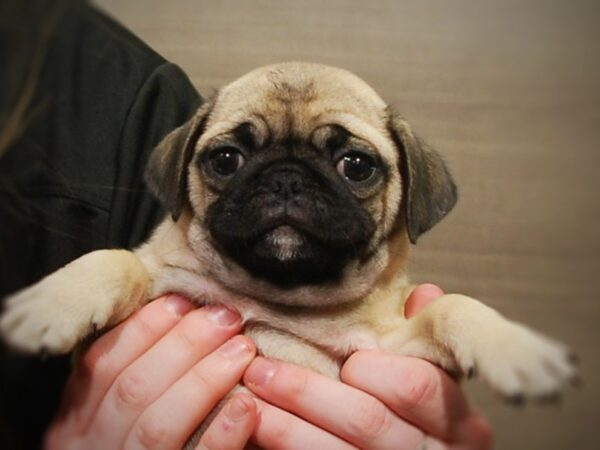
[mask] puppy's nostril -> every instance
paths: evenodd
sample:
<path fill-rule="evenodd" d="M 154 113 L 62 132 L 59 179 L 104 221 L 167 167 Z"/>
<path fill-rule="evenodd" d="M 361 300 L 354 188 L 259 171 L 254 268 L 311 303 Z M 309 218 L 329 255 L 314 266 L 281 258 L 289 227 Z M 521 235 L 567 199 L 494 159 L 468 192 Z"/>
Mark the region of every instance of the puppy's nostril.
<path fill-rule="evenodd" d="M 272 192 L 274 193 L 278 193 L 280 192 L 282 188 L 282 184 L 281 181 L 277 180 L 274 180 L 272 184 Z"/>
<path fill-rule="evenodd" d="M 293 194 L 297 194 L 301 192 L 301 184 L 299 180 L 291 180 L 289 185 L 290 187 L 290 189 Z"/>
<path fill-rule="evenodd" d="M 295 195 L 300 194 L 303 190 L 304 185 L 299 175 L 295 173 L 286 171 L 279 173 L 272 178 L 270 182 L 271 193 L 290 195 Z"/>

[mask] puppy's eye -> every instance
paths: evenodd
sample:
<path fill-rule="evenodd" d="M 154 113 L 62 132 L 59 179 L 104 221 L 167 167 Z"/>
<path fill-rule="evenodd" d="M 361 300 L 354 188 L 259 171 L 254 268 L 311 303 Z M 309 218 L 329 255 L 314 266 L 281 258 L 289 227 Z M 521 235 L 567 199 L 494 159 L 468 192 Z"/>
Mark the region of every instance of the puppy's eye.
<path fill-rule="evenodd" d="M 376 170 L 376 164 L 373 158 L 366 154 L 358 152 L 351 152 L 344 155 L 338 162 L 336 168 L 340 175 L 353 182 L 362 182 L 371 178 Z"/>
<path fill-rule="evenodd" d="M 222 147 L 213 151 L 210 156 L 210 164 L 212 169 L 218 174 L 222 176 L 231 176 L 241 168 L 245 161 L 244 157 L 240 151 L 234 147 Z"/>

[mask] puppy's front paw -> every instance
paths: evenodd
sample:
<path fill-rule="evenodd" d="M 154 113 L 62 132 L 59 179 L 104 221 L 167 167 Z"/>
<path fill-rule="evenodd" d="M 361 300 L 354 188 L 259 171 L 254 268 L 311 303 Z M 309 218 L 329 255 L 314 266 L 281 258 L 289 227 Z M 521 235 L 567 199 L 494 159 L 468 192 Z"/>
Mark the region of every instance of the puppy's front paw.
<path fill-rule="evenodd" d="M 52 353 L 65 353 L 71 350 L 75 344 L 94 330 L 123 319 L 140 306 L 140 302 L 144 300 L 149 279 L 145 268 L 133 253 L 122 250 L 100 250 L 85 255 L 45 278 L 36 284 L 8 298 L 4 306 L 5 310 L 0 318 L 0 332 L 5 341 L 18 350 L 34 353 L 41 351 Z"/>
<path fill-rule="evenodd" d="M 479 375 L 498 393 L 509 401 L 519 405 L 529 399 L 542 401 L 555 400 L 567 385 L 576 383 L 579 379 L 574 354 L 563 345 L 516 323 L 505 321 L 489 328 L 480 336 L 474 336 L 469 345 L 460 345 L 456 352 L 456 358 L 464 373 L 468 375 Z"/>
<path fill-rule="evenodd" d="M 76 302 L 86 303 L 86 298 L 77 299 L 69 296 L 74 294 L 70 289 L 65 289 L 59 272 L 43 280 L 35 285 L 20 292 L 7 299 L 4 312 L 0 319 L 0 331 L 5 341 L 14 348 L 20 351 L 34 353 L 38 352 L 59 353 L 69 352 L 79 340 L 86 336 L 94 326 L 96 320 L 91 311 L 87 311 Z"/>
<path fill-rule="evenodd" d="M 67 266 L 36 284 L 10 297 L 6 300 L 4 313 L 0 319 L 0 331 L 4 340 L 17 350 L 32 353 L 40 352 L 57 353 L 66 353 L 73 349 L 76 343 L 85 337 L 94 329 L 104 326 L 107 320 L 106 309 L 100 304 L 94 304 L 92 298 L 99 293 L 82 288 L 82 281 L 72 277 L 72 267 Z"/>

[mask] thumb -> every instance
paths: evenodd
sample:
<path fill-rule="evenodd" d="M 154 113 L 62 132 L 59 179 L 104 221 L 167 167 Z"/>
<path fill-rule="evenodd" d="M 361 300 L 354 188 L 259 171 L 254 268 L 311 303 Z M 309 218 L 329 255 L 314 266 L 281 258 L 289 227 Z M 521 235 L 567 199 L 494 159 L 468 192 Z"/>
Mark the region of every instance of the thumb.
<path fill-rule="evenodd" d="M 437 298 L 444 295 L 444 291 L 439 286 L 432 284 L 421 284 L 415 288 L 406 300 L 404 313 L 406 318 L 410 318 L 417 314 L 427 306 L 431 302 Z"/>

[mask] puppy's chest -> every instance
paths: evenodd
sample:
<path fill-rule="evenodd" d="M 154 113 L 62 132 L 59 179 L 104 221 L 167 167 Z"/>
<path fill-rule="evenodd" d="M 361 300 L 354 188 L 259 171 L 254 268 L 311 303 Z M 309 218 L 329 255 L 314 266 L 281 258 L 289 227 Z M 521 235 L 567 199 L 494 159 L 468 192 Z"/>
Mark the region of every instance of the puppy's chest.
<path fill-rule="evenodd" d="M 250 322 L 246 326 L 243 333 L 250 337 L 256 344 L 259 354 L 266 357 L 278 359 L 291 363 L 310 368 L 322 374 L 336 379 L 339 378 L 339 371 L 344 359 L 327 348 L 321 346 L 295 335 L 282 330 L 276 329 L 263 324 Z"/>
<path fill-rule="evenodd" d="M 340 366 L 349 355 L 356 350 L 378 348 L 376 333 L 356 314 L 336 311 L 327 312 L 305 308 L 300 310 L 295 308 L 269 304 L 228 292 L 215 282 L 199 275 L 179 268 L 169 268 L 155 282 L 152 296 L 154 297 L 170 292 L 176 292 L 193 299 L 199 304 L 222 304 L 239 312 L 244 320 L 244 333 L 254 340 L 260 355 L 279 359 L 310 368 L 330 377 L 338 378 Z"/>
<path fill-rule="evenodd" d="M 260 355 L 283 360 L 295 364 L 307 367 L 332 378 L 339 378 L 340 367 L 348 356 L 358 349 L 377 348 L 377 340 L 374 332 L 361 323 L 353 323 L 345 318 L 332 315 L 291 312 L 250 300 L 234 302 L 233 306 L 242 314 L 245 322 L 244 333 L 254 341 Z"/>

